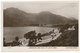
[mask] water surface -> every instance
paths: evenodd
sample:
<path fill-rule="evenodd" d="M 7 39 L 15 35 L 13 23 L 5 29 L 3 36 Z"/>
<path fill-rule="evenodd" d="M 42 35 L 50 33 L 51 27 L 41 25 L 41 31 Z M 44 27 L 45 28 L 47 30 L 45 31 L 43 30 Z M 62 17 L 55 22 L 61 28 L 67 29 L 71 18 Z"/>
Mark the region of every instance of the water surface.
<path fill-rule="evenodd" d="M 20 37 L 18 38 L 23 38 L 25 33 L 27 33 L 27 32 L 35 30 L 37 34 L 38 33 L 42 33 L 43 34 L 51 31 L 56 28 L 43 27 L 4 27 L 4 33 L 3 33 L 5 38 L 7 42 L 9 41 L 13 41 L 16 36 Z"/>

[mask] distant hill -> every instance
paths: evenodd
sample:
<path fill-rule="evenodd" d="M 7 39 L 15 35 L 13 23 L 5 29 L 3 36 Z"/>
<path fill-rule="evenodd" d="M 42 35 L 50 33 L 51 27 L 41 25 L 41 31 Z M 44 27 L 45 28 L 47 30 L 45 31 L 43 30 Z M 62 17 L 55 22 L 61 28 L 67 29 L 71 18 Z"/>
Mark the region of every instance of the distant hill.
<path fill-rule="evenodd" d="M 69 19 L 63 16 L 54 14 L 50 12 L 46 11 L 45 11 L 38 13 L 28 13 L 23 11 L 16 8 L 11 7 L 11 8 L 4 9 L 3 13 L 4 19 L 4 27 L 9 27 L 22 26 L 26 26 L 30 24 L 60 24 L 71 23 L 75 23 L 78 21 L 74 19 Z"/>

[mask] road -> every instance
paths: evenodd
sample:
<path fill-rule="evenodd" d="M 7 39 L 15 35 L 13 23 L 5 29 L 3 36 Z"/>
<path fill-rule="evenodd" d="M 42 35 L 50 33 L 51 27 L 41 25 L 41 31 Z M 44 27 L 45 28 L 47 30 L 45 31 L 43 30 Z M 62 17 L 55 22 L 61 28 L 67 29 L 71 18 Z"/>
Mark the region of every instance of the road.
<path fill-rule="evenodd" d="M 52 39 L 51 35 L 45 36 L 42 37 L 42 40 L 37 42 L 36 45 L 47 43 L 53 40 L 55 40 L 63 33 L 56 33 L 56 36 Z M 28 38 L 27 41 L 24 37 L 22 40 L 21 38 L 22 43 L 23 44 L 19 46 L 27 46 L 28 44 L 28 40 L 29 42 Z"/>

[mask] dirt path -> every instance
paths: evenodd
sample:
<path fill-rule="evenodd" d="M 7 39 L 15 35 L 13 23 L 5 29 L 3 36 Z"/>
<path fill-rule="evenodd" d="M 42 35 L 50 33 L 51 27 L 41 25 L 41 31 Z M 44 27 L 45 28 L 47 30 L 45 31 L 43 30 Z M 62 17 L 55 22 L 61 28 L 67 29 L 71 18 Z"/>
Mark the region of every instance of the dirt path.
<path fill-rule="evenodd" d="M 42 37 L 42 41 L 39 42 L 39 40 L 36 45 L 39 45 L 39 44 L 44 44 L 44 43 L 47 43 L 58 38 L 61 35 L 61 33 L 56 33 L 56 36 L 52 39 L 51 35 L 46 36 Z M 27 46 L 28 45 L 28 42 L 29 40 L 24 39 L 24 40 L 22 39 L 23 41 L 22 41 L 23 42 L 22 45 L 19 46 Z M 24 41 L 25 40 L 25 41 Z"/>
<path fill-rule="evenodd" d="M 43 38 L 47 38 L 45 39 L 44 39 L 40 42 L 39 42 L 35 45 L 43 44 L 49 42 L 58 38 L 61 34 L 62 33 L 57 33 L 59 34 L 55 34 L 57 35 L 52 39 L 51 35 L 43 37 Z"/>

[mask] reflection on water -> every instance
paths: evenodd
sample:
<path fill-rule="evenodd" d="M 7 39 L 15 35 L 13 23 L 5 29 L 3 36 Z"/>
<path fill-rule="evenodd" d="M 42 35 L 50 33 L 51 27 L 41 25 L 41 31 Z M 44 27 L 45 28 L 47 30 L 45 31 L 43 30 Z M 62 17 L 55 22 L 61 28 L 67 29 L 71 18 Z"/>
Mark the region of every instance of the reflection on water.
<path fill-rule="evenodd" d="M 42 27 L 4 27 L 4 33 L 3 33 L 6 40 L 6 42 L 11 41 L 13 41 L 16 36 L 20 37 L 18 38 L 23 38 L 25 33 L 29 32 L 30 31 L 35 30 L 37 32 L 35 33 L 40 33 L 44 34 L 44 33 L 54 30 L 52 29 L 56 29 L 54 28 Z"/>

